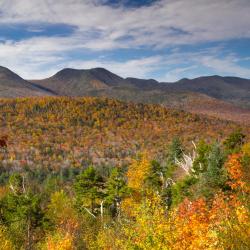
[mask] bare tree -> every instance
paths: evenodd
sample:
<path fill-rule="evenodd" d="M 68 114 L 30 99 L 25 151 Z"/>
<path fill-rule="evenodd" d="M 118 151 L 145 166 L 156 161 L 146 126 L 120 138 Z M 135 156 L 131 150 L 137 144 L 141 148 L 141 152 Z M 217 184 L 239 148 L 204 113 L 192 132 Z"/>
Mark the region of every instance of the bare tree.
<path fill-rule="evenodd" d="M 193 164 L 195 160 L 198 156 L 198 153 L 196 151 L 196 144 L 192 141 L 194 148 L 192 152 L 192 153 L 187 154 L 183 153 L 182 159 L 178 160 L 176 157 L 175 160 L 176 165 L 183 169 L 187 174 L 194 171 L 193 168 Z"/>

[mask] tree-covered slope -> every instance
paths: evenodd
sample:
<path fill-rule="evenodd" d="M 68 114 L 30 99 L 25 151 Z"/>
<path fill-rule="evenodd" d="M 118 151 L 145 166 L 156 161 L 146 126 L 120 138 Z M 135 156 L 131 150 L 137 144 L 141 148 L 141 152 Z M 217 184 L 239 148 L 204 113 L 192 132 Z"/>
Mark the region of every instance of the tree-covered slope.
<path fill-rule="evenodd" d="M 121 164 L 128 161 L 140 151 L 148 150 L 150 154 L 155 155 L 161 154 L 174 136 L 183 137 L 183 143 L 203 139 L 210 141 L 214 138 L 222 138 L 239 126 L 233 123 L 200 115 L 196 115 L 182 111 L 165 108 L 159 105 L 134 104 L 103 98 L 83 98 L 51 97 L 49 98 L 33 98 L 1 100 L 0 109 L 0 135 L 8 135 L 9 154 L 4 156 L 7 165 L 11 158 L 18 160 L 17 165 L 21 165 L 22 159 L 25 163 L 39 167 L 58 167 L 74 165 L 79 166 L 87 164 L 91 162 L 107 164 Z M 250 128 L 243 127 L 246 131 Z"/>

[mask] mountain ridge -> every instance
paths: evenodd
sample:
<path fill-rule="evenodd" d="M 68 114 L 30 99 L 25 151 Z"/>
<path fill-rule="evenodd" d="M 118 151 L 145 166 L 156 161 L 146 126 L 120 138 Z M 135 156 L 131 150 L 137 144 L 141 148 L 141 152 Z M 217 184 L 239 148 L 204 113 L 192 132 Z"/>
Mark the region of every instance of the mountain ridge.
<path fill-rule="evenodd" d="M 47 96 L 56 95 L 50 91 L 50 90 L 43 87 L 34 83 L 28 82 L 30 81 L 25 80 L 18 75 L 12 71 L 5 67 L 0 66 L 0 96 L 5 98 L 12 97 L 16 97 L 41 96 Z"/>
<path fill-rule="evenodd" d="M 225 77 L 216 75 L 210 76 L 202 76 L 197 78 L 191 79 L 184 78 L 176 82 L 171 83 L 165 82 L 160 82 L 153 79 L 140 79 L 131 77 L 123 78 L 103 68 L 95 68 L 87 70 L 81 70 L 71 69 L 67 68 L 60 71 L 53 76 L 43 80 L 32 80 L 37 84 L 59 93 L 57 95 L 81 96 L 90 94 L 95 91 L 112 88 L 136 88 L 145 91 L 163 91 L 164 93 L 169 92 L 193 92 L 207 95 L 214 98 L 228 102 L 240 107 L 250 108 L 250 79 L 245 79 L 237 77 Z"/>
<path fill-rule="evenodd" d="M 160 82 L 153 79 L 141 79 L 130 77 L 124 78 L 111 72 L 104 68 L 80 69 L 65 68 L 48 78 L 40 80 L 25 80 L 6 68 L 0 66 L 0 91 L 2 87 L 0 97 L 15 97 L 38 96 L 45 96 L 49 95 L 77 97 L 82 96 L 86 96 L 107 97 L 124 101 L 159 104 L 165 106 L 185 110 L 193 113 L 204 114 L 238 122 L 250 123 L 250 80 L 237 77 L 224 77 L 216 75 L 210 76 L 202 76 L 197 78 L 191 79 L 184 78 L 174 83 Z M 3 86 L 6 86 L 4 91 Z"/>

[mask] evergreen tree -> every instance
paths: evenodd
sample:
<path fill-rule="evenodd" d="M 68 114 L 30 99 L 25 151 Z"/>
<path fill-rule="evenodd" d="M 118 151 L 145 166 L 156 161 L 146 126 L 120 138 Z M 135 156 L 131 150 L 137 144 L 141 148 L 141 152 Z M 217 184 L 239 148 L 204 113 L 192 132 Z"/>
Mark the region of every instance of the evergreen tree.
<path fill-rule="evenodd" d="M 180 159 L 182 155 L 183 151 L 182 148 L 182 144 L 179 138 L 178 137 L 174 137 L 169 147 L 168 152 L 167 161 L 167 165 L 174 165 L 176 159 Z"/>
<path fill-rule="evenodd" d="M 171 191 L 173 182 L 172 180 L 173 174 L 176 169 L 176 159 L 180 159 L 181 158 L 183 153 L 182 144 L 179 138 L 178 137 L 174 137 L 171 143 L 168 148 L 166 160 L 166 162 L 161 171 L 162 171 L 161 179 L 159 180 L 158 178 L 158 186 L 162 181 L 161 185 L 162 185 L 161 195 L 162 199 L 166 205 L 166 206 L 170 207 L 170 206 L 172 202 L 172 193 Z"/>
<path fill-rule="evenodd" d="M 129 188 L 127 186 L 122 172 L 120 168 L 113 168 L 113 169 L 109 178 L 106 184 L 106 195 L 105 201 L 110 207 L 111 212 L 113 216 L 115 215 L 119 216 L 121 212 L 120 210 L 121 206 L 122 199 L 127 196 L 129 192 Z"/>
<path fill-rule="evenodd" d="M 207 170 L 208 162 L 208 156 L 211 149 L 211 146 L 209 144 L 205 143 L 206 142 L 202 140 L 198 143 L 196 151 L 197 152 L 197 156 L 194 161 L 193 166 L 193 170 L 194 170 L 196 175 L 203 172 Z"/>
<path fill-rule="evenodd" d="M 2 223 L 8 226 L 11 235 L 16 245 L 19 246 L 25 245 L 25 249 L 32 249 L 36 237 L 40 235 L 35 233 L 38 228 L 42 229 L 44 215 L 42 211 L 41 204 L 41 200 L 39 195 L 33 194 L 25 188 L 22 175 L 15 174 L 10 177 L 9 184 L 11 192 L 2 199 L 0 203 L 1 211 L 0 218 L 1 216 Z"/>
<path fill-rule="evenodd" d="M 203 173 L 202 173 L 200 185 L 201 190 L 203 194 L 207 197 L 209 197 L 213 195 L 218 189 L 222 189 L 225 188 L 226 180 L 226 172 L 223 165 L 224 165 L 225 159 L 225 155 L 220 146 L 218 143 L 214 143 L 211 148 L 207 161 L 207 170 Z"/>
<path fill-rule="evenodd" d="M 158 161 L 154 160 L 152 161 L 151 162 L 149 172 L 147 177 L 146 178 L 145 183 L 148 188 L 154 191 L 158 191 L 158 192 L 162 190 L 164 183 L 163 169 L 161 165 Z"/>
<path fill-rule="evenodd" d="M 228 152 L 229 154 L 234 153 L 240 151 L 241 147 L 243 146 L 245 139 L 246 136 L 240 131 L 242 130 L 237 130 L 235 131 L 229 135 L 227 139 L 225 140 L 223 144 L 224 144 L 225 148 Z"/>
<path fill-rule="evenodd" d="M 24 177 L 17 173 L 12 174 L 9 178 L 9 186 L 12 192 L 12 193 L 17 194 L 21 194 L 26 191 L 23 189 L 25 188 Z"/>
<path fill-rule="evenodd" d="M 103 180 L 101 176 L 99 176 L 93 166 L 90 166 L 84 171 L 79 175 L 77 176 L 76 181 L 74 185 L 74 188 L 76 193 L 78 206 L 81 210 L 83 207 L 86 211 L 87 207 L 90 207 L 92 215 L 95 211 L 95 209 L 97 205 L 97 200 L 104 197 L 103 186 L 104 188 Z"/>

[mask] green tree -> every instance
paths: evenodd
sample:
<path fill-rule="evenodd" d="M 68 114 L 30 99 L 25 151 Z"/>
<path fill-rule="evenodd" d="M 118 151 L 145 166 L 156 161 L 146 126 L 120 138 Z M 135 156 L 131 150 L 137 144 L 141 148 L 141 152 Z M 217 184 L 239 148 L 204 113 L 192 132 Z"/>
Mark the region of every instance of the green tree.
<path fill-rule="evenodd" d="M 167 165 L 174 165 L 176 159 L 180 159 L 182 155 L 183 151 L 182 146 L 182 144 L 179 138 L 178 137 L 174 137 L 169 147 L 167 157 Z"/>
<path fill-rule="evenodd" d="M 225 168 L 223 167 L 225 160 L 225 155 L 220 146 L 218 143 L 214 143 L 211 147 L 210 153 L 209 153 L 207 161 L 207 169 L 203 174 L 202 172 L 200 183 L 200 187 L 199 187 L 202 193 L 206 197 L 211 197 L 214 193 L 220 189 L 221 189 L 225 188 L 226 182 L 227 181 Z"/>
<path fill-rule="evenodd" d="M 39 196 L 31 194 L 32 193 L 18 194 L 10 193 L 2 199 L 0 203 L 1 209 L 1 217 L 2 223 L 8 227 L 11 236 L 14 242 L 18 249 L 21 249 L 21 247 L 25 247 L 25 249 L 33 249 L 33 245 L 35 240 L 41 236 L 38 231 L 42 229 L 44 215 L 41 208 L 41 201 Z"/>
<path fill-rule="evenodd" d="M 164 183 L 164 179 L 163 168 L 159 162 L 155 160 L 153 160 L 152 162 L 151 160 L 149 172 L 147 177 L 146 178 L 145 183 L 148 188 L 154 191 L 160 192 L 162 190 Z"/>
<path fill-rule="evenodd" d="M 230 134 L 226 139 L 223 144 L 224 144 L 225 148 L 228 152 L 229 154 L 234 153 L 240 151 L 240 150 L 243 145 L 245 141 L 246 136 L 242 133 L 240 129 L 239 129 Z"/>
<path fill-rule="evenodd" d="M 79 175 L 77 176 L 76 181 L 74 184 L 74 188 L 76 193 L 77 198 L 77 202 L 78 208 L 87 210 L 89 213 L 88 207 L 90 207 L 92 215 L 96 212 L 95 209 L 97 206 L 97 200 L 104 197 L 104 193 L 103 191 L 104 185 L 102 177 L 99 175 L 97 173 L 93 166 L 90 166 Z"/>
<path fill-rule="evenodd" d="M 110 207 L 111 212 L 114 217 L 115 215 L 119 217 L 121 212 L 121 205 L 122 199 L 128 195 L 129 193 L 129 188 L 127 187 L 125 179 L 123 174 L 120 168 L 113 168 L 113 169 L 109 178 L 106 184 L 106 194 L 105 201 Z"/>
<path fill-rule="evenodd" d="M 196 149 L 197 155 L 197 156 L 194 161 L 193 166 L 193 168 L 195 172 L 195 174 L 198 174 L 203 172 L 207 170 L 208 162 L 208 156 L 211 149 L 211 146 L 208 144 L 203 140 L 201 140 L 198 144 Z"/>
<path fill-rule="evenodd" d="M 179 138 L 178 137 L 174 137 L 168 149 L 167 154 L 166 163 L 163 167 L 162 172 L 163 172 L 162 185 L 162 189 L 160 194 L 164 204 L 168 207 L 172 206 L 173 198 L 173 194 L 172 190 L 173 186 L 173 182 L 172 177 L 173 179 L 173 174 L 175 171 L 177 167 L 176 166 L 176 159 L 180 160 L 183 154 L 183 149 L 182 144 Z"/>
<path fill-rule="evenodd" d="M 169 201 L 168 205 L 176 206 L 177 205 L 183 201 L 185 197 L 190 197 L 190 199 L 193 195 L 191 190 L 194 184 L 195 185 L 197 183 L 197 179 L 191 175 L 188 175 L 183 178 L 184 179 L 179 180 L 173 185 L 172 185 L 170 190 L 171 192 L 169 197 L 172 199 Z"/>
<path fill-rule="evenodd" d="M 24 176 L 22 176 L 18 173 L 16 173 L 12 174 L 9 178 L 9 188 L 11 189 L 12 193 L 17 194 L 15 195 L 20 194 L 21 194 L 25 192 L 26 191 L 25 189 Z"/>

